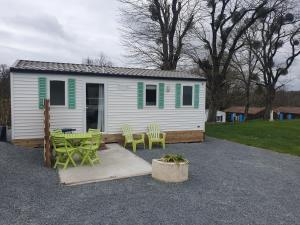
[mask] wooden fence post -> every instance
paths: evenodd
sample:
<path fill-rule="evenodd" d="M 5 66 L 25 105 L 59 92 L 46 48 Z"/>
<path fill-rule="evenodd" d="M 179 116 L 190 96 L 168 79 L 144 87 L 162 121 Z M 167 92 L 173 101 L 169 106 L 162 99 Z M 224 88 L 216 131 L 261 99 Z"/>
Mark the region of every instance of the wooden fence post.
<path fill-rule="evenodd" d="M 51 150 L 50 141 L 50 112 L 49 99 L 45 99 L 44 102 L 44 163 L 46 167 L 51 167 L 52 154 Z"/>

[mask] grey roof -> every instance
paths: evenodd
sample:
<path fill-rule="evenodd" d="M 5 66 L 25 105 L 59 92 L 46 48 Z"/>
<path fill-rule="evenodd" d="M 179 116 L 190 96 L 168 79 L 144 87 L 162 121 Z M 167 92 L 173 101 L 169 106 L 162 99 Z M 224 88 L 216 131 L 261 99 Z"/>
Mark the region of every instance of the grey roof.
<path fill-rule="evenodd" d="M 33 73 L 37 72 L 41 73 L 58 74 L 88 75 L 111 76 L 125 77 L 142 78 L 152 78 L 165 79 L 188 80 L 205 80 L 205 78 L 199 75 L 184 71 L 166 71 L 154 69 L 125 68 L 121 67 L 103 67 L 94 65 L 80 64 L 65 63 L 51 62 L 33 61 L 27 60 L 19 60 L 10 68 L 12 72 L 16 72 Z"/>

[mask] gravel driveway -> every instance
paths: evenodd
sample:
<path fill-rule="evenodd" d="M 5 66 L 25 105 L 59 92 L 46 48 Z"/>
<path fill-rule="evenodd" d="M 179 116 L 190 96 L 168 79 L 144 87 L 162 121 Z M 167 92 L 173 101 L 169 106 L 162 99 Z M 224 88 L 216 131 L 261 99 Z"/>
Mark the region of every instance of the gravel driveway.
<path fill-rule="evenodd" d="M 58 184 L 58 176 L 55 170 L 42 167 L 42 152 L 38 150 L 22 149 L 6 143 L 0 143 L 0 224 L 103 224 L 125 225 L 142 224 L 181 224 L 185 225 L 202 224 L 273 224 L 300 224 L 300 157 L 291 156 L 254 148 L 221 140 L 207 138 L 206 142 L 201 144 L 182 144 L 168 145 L 166 150 L 157 149 L 149 150 L 138 150 L 137 154 L 143 158 L 150 161 L 166 152 L 183 153 L 190 161 L 190 181 L 180 184 L 168 184 L 155 181 L 149 176 L 145 176 L 119 180 L 69 187 Z"/>

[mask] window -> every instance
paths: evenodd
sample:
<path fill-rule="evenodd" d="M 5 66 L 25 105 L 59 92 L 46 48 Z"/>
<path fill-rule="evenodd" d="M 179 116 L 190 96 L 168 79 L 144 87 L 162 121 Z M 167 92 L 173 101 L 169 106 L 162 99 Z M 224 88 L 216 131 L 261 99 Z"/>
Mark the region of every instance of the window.
<path fill-rule="evenodd" d="M 156 106 L 157 104 L 157 86 L 155 85 L 146 85 L 146 106 Z"/>
<path fill-rule="evenodd" d="M 216 122 L 223 122 L 223 116 L 216 116 Z"/>
<path fill-rule="evenodd" d="M 193 94 L 193 87 L 191 86 L 183 86 L 183 94 L 182 99 L 183 97 L 182 104 L 184 106 L 192 106 Z"/>
<path fill-rule="evenodd" d="M 65 81 L 56 81 L 52 80 L 51 82 L 50 80 L 50 105 L 63 106 L 65 105 Z"/>

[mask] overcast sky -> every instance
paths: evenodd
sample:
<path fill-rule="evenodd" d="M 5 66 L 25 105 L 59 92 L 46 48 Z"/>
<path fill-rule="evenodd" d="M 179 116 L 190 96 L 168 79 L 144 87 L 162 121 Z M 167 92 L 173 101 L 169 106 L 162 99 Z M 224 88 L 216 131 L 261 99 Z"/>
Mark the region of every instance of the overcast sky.
<path fill-rule="evenodd" d="M 118 20 L 120 20 L 118 11 L 119 3 L 115 0 L 0 0 L 1 11 L 0 16 L 0 64 L 6 64 L 10 65 L 18 59 L 27 59 L 36 60 L 81 63 L 83 58 L 88 56 L 95 57 L 101 52 L 109 56 L 114 63 L 119 66 L 128 66 L 124 54 L 125 51 L 121 44 Z M 289 89 L 293 89 L 300 90 L 300 58 L 298 58 L 290 72 L 288 80 L 290 80 L 288 85 Z"/>

